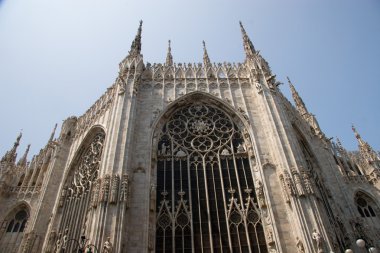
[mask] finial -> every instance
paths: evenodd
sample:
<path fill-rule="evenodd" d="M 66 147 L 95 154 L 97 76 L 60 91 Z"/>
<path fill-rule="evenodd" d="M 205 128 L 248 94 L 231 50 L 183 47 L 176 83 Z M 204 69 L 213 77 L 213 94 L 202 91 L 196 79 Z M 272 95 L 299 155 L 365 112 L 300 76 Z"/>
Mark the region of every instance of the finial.
<path fill-rule="evenodd" d="M 57 123 L 56 123 L 54 128 L 49 139 L 49 142 L 53 141 L 57 126 Z"/>
<path fill-rule="evenodd" d="M 253 57 L 256 52 L 255 48 L 254 47 L 245 30 L 241 21 L 239 21 L 240 26 L 243 39 L 243 44 L 247 59 L 249 57 Z"/>
<path fill-rule="evenodd" d="M 204 40 L 202 41 L 204 54 L 203 55 L 203 62 L 205 67 L 207 67 L 211 66 L 211 62 L 208 55 L 206 47 L 206 44 Z"/>
<path fill-rule="evenodd" d="M 133 42 L 132 41 L 131 49 L 129 53 L 130 56 L 136 56 L 140 54 L 141 50 L 141 41 L 142 25 L 143 21 L 141 20 L 140 19 L 139 27 L 137 33 Z"/>
<path fill-rule="evenodd" d="M 20 159 L 17 164 L 17 165 L 21 167 L 25 167 L 27 164 L 27 156 L 30 149 L 31 144 L 28 144 L 27 148 L 24 154 Z"/>
<path fill-rule="evenodd" d="M 166 60 L 166 65 L 168 66 L 172 66 L 173 64 L 173 58 L 171 52 L 171 40 L 168 40 L 168 48 Z"/>

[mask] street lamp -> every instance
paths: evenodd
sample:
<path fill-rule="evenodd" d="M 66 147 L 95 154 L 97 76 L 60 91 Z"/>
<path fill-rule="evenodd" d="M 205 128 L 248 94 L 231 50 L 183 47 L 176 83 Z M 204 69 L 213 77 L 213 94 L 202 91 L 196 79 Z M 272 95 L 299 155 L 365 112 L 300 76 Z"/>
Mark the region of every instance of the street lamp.
<path fill-rule="evenodd" d="M 366 245 L 365 241 L 362 239 L 358 239 L 356 242 L 357 247 L 361 250 L 365 249 L 365 245 Z M 374 247 L 370 247 L 368 250 L 369 253 L 378 253 L 378 250 Z M 353 250 L 349 249 L 347 249 L 346 248 L 345 253 L 354 253 Z"/>

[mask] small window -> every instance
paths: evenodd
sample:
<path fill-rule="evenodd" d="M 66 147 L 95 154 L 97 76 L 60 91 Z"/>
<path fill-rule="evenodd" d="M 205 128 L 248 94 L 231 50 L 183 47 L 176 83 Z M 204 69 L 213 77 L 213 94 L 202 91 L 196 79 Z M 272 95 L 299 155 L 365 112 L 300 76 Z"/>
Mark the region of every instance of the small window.
<path fill-rule="evenodd" d="M 7 227 L 6 233 L 16 233 L 23 232 L 25 228 L 27 222 L 28 216 L 27 212 L 24 210 L 20 210 L 13 216 Z"/>
<path fill-rule="evenodd" d="M 356 202 L 357 208 L 360 215 L 365 218 L 368 217 L 376 217 L 376 213 L 375 210 L 376 210 L 374 201 L 369 197 L 363 193 L 362 194 L 361 192 L 357 194 L 355 202 Z"/>

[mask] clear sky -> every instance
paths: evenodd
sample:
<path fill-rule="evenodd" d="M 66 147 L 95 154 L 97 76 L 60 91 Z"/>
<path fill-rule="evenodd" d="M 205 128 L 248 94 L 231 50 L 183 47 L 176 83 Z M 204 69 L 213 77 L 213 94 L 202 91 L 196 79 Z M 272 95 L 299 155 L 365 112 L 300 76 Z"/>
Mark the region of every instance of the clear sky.
<path fill-rule="evenodd" d="M 145 62 L 165 62 L 168 38 L 172 40 L 172 51 L 175 62 L 202 62 L 202 40 L 206 41 L 210 59 L 215 62 L 242 62 L 244 58 L 241 35 L 238 20 L 242 21 L 253 43 L 266 59 L 279 80 L 286 83 L 286 76 L 290 77 L 310 111 L 315 114 L 324 133 L 329 137 L 339 137 L 346 148 L 353 151 L 358 146 L 351 129 L 351 123 L 355 124 L 362 137 L 376 149 L 380 151 L 379 118 L 380 98 L 380 0 L 289 0 L 285 1 L 199 0 L 188 1 L 172 0 L 149 1 L 145 0 L 134 1 L 120 0 L 67 0 L 63 1 L 41 0 L 0 0 L 0 157 L 10 148 L 22 128 L 23 138 L 19 150 L 19 158 L 28 143 L 32 143 L 31 154 L 35 154 L 46 144 L 55 123 L 61 124 L 64 119 L 72 115 L 78 116 L 84 113 L 117 77 L 118 63 L 126 56 L 137 29 L 139 20 L 143 19 L 142 51 Z M 290 98 L 289 86 L 281 85 L 282 91 Z"/>

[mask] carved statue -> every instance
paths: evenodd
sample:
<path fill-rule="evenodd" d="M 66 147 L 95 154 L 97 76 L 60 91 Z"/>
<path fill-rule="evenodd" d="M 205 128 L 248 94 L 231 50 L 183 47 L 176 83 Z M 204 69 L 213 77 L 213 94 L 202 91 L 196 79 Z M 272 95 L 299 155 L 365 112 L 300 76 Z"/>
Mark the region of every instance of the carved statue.
<path fill-rule="evenodd" d="M 129 193 L 129 176 L 128 174 L 124 174 L 122 178 L 120 194 L 120 201 L 127 203 L 128 203 Z"/>
<path fill-rule="evenodd" d="M 179 149 L 176 154 L 177 157 L 185 157 L 186 155 L 186 153 L 181 149 Z"/>
<path fill-rule="evenodd" d="M 313 194 L 315 193 L 311 182 L 310 179 L 309 174 L 305 169 L 304 171 L 303 169 L 302 174 L 304 181 L 307 193 L 309 194 Z"/>
<path fill-rule="evenodd" d="M 228 149 L 224 148 L 221 153 L 221 155 L 228 156 L 226 155 L 230 155 L 230 151 L 229 153 Z"/>
<path fill-rule="evenodd" d="M 120 180 L 119 175 L 115 174 L 114 176 L 113 174 L 112 181 L 112 187 L 110 199 L 110 203 L 116 203 L 118 198 L 117 198 Z"/>
<path fill-rule="evenodd" d="M 284 177 L 286 188 L 287 191 L 289 195 L 294 195 L 294 189 L 292 180 L 288 172 L 286 171 L 284 171 Z"/>
<path fill-rule="evenodd" d="M 267 231 L 266 236 L 267 241 L 268 245 L 274 245 L 275 241 L 274 242 L 273 231 L 271 227 L 268 227 L 266 231 Z"/>
<path fill-rule="evenodd" d="M 317 250 L 318 253 L 324 253 L 323 246 L 323 239 L 319 232 L 315 229 L 314 228 L 312 235 L 312 239 L 316 242 Z"/>
<path fill-rule="evenodd" d="M 296 187 L 297 191 L 299 196 L 301 196 L 305 195 L 305 191 L 304 191 L 300 176 L 298 172 L 296 171 L 292 171 L 292 175 L 293 174 Z"/>
<path fill-rule="evenodd" d="M 282 188 L 283 195 L 286 202 L 290 203 L 290 197 L 286 188 L 286 185 L 285 180 L 283 175 L 281 174 L 280 176 L 280 180 Z"/>
<path fill-rule="evenodd" d="M 107 202 L 109 197 L 110 180 L 110 176 L 107 174 L 103 177 L 101 191 L 100 197 L 100 201 L 105 202 Z"/>
<path fill-rule="evenodd" d="M 259 204 L 260 207 L 265 207 L 266 205 L 264 193 L 263 186 L 262 182 L 258 179 L 257 178 L 255 185 L 255 187 L 256 191 Z"/>
<path fill-rule="evenodd" d="M 156 188 L 155 184 L 152 183 L 150 187 L 150 211 L 154 211 L 155 207 L 156 196 L 155 192 L 156 194 Z"/>
<path fill-rule="evenodd" d="M 96 207 L 98 203 L 99 197 L 99 190 L 101 182 L 101 180 L 102 179 L 98 178 L 95 183 L 92 191 L 91 205 L 92 207 Z"/>
<path fill-rule="evenodd" d="M 296 244 L 298 252 L 299 253 L 305 253 L 304 245 L 303 244 L 301 240 L 301 239 L 298 238 L 300 237 L 296 237 Z"/>
<path fill-rule="evenodd" d="M 104 244 L 102 253 L 112 253 L 113 247 L 113 246 L 110 240 L 110 237 L 107 237 L 107 239 Z"/>
<path fill-rule="evenodd" d="M 239 144 L 237 148 L 237 153 L 245 153 L 246 151 L 246 147 L 245 149 L 244 143 L 239 143 Z"/>

